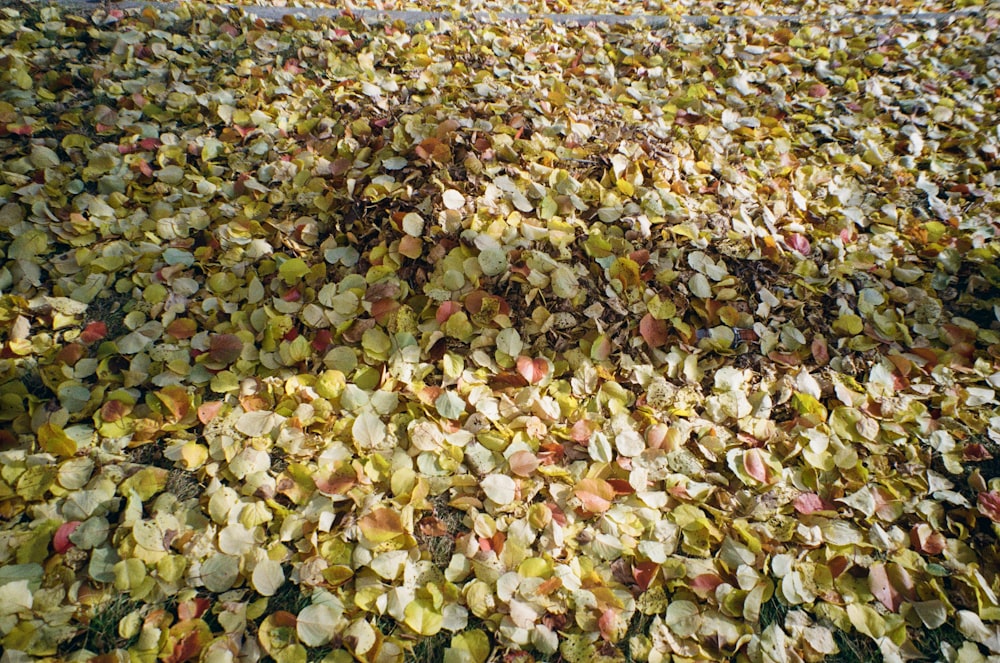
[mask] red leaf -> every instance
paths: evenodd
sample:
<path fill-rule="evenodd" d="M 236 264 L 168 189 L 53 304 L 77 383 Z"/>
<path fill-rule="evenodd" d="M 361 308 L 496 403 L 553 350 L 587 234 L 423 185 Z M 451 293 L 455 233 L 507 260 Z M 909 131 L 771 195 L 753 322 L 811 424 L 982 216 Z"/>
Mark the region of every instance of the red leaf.
<path fill-rule="evenodd" d="M 902 598 L 896 590 L 892 587 L 884 564 L 879 563 L 872 566 L 869 571 L 868 582 L 870 590 L 875 598 L 879 600 L 886 608 L 893 612 L 897 612 L 902 603 Z"/>
<path fill-rule="evenodd" d="M 183 621 L 192 619 L 196 619 L 207 611 L 211 604 L 208 598 L 201 597 L 196 598 L 178 603 L 178 620 Z"/>
<path fill-rule="evenodd" d="M 195 321 L 187 318 L 178 318 L 171 322 L 166 329 L 167 334 L 175 339 L 179 340 L 191 338 L 197 331 L 197 325 Z"/>
<path fill-rule="evenodd" d="M 421 519 L 418 523 L 421 534 L 425 536 L 433 536 L 435 537 L 447 535 L 448 531 L 446 524 L 435 516 L 429 515 Z"/>
<path fill-rule="evenodd" d="M 209 401 L 211 402 L 206 402 L 199 406 L 197 410 L 198 419 L 203 424 L 208 424 L 218 413 L 221 409 L 223 405 L 223 401 Z"/>
<path fill-rule="evenodd" d="M 523 355 L 517 358 L 516 364 L 517 370 L 530 384 L 537 384 L 545 378 L 550 369 L 550 365 L 547 359 L 543 358 L 537 358 L 533 359 Z"/>
<path fill-rule="evenodd" d="M 6 128 L 10 133 L 23 136 L 32 135 L 33 131 L 33 125 L 12 123 L 8 123 Z"/>
<path fill-rule="evenodd" d="M 801 360 L 797 355 L 790 353 L 784 353 L 773 351 L 768 353 L 768 358 L 777 363 L 789 366 L 797 366 L 801 364 Z"/>
<path fill-rule="evenodd" d="M 421 256 L 423 249 L 423 244 L 421 238 L 407 235 L 400 238 L 399 249 L 399 253 L 404 256 L 411 259 L 416 259 Z"/>
<path fill-rule="evenodd" d="M 819 366 L 825 365 L 830 362 L 830 357 L 827 343 L 825 339 L 821 337 L 816 337 L 811 344 L 811 349 L 813 357 Z"/>
<path fill-rule="evenodd" d="M 691 581 L 690 586 L 693 591 L 701 596 L 706 595 L 710 593 L 714 593 L 717 587 L 724 582 L 718 575 L 711 573 L 705 573 L 697 576 Z"/>
<path fill-rule="evenodd" d="M 820 83 L 816 83 L 808 88 L 808 95 L 813 98 L 821 98 L 827 96 L 829 93 L 829 89 L 824 84 Z"/>
<path fill-rule="evenodd" d="M 110 400 L 103 404 L 100 410 L 100 416 L 102 421 L 106 423 L 114 423 L 131 412 L 133 408 L 133 406 L 122 401 L 116 400 Z"/>
<path fill-rule="evenodd" d="M 833 558 L 826 564 L 830 570 L 831 574 L 834 579 L 838 578 L 845 571 L 851 566 L 851 561 L 846 557 L 842 555 Z"/>
<path fill-rule="evenodd" d="M 75 545 L 68 539 L 72 533 L 81 525 L 81 521 L 69 521 L 59 526 L 56 531 L 53 537 L 52 545 L 55 552 L 62 554 Z"/>
<path fill-rule="evenodd" d="M 642 337 L 650 347 L 655 348 L 663 346 L 667 342 L 668 336 L 668 330 L 666 321 L 654 318 L 651 314 L 647 313 L 641 320 L 639 326 L 639 330 Z"/>
<path fill-rule="evenodd" d="M 963 460 L 975 462 L 980 462 L 992 459 L 993 455 L 980 443 L 969 443 L 963 449 Z"/>
<path fill-rule="evenodd" d="M 317 490 L 321 493 L 328 496 L 344 495 L 351 488 L 356 484 L 356 477 L 352 476 L 344 476 L 334 475 L 328 478 L 322 478 L 314 480 Z"/>
<path fill-rule="evenodd" d="M 938 555 L 946 548 L 946 542 L 944 536 L 926 523 L 921 523 L 914 526 L 910 532 L 910 539 L 913 547 L 927 555 Z"/>
<path fill-rule="evenodd" d="M 189 414 L 191 407 L 191 398 L 187 390 L 179 385 L 169 385 L 154 393 L 171 415 L 174 422 L 179 422 L 185 418 Z"/>
<path fill-rule="evenodd" d="M 981 492 L 978 497 L 978 508 L 980 512 L 990 518 L 992 521 L 1000 523 L 1000 495 L 997 491 Z"/>
<path fill-rule="evenodd" d="M 603 513 L 610 508 L 615 495 L 613 487 L 606 481 L 602 479 L 587 478 L 580 481 L 575 490 L 576 497 L 580 500 L 583 510 L 590 513 Z"/>
<path fill-rule="evenodd" d="M 75 365 L 83 356 L 86 352 L 83 346 L 78 343 L 70 343 L 62 348 L 57 355 L 57 360 L 69 366 Z"/>
<path fill-rule="evenodd" d="M 801 254 L 805 256 L 809 255 L 811 251 L 811 248 L 808 240 L 802 235 L 795 232 L 784 238 L 789 247 Z"/>
<path fill-rule="evenodd" d="M 744 453 L 743 460 L 744 468 L 749 475 L 755 479 L 763 483 L 767 483 L 768 479 L 768 468 L 764 461 L 762 454 L 759 449 L 749 449 Z"/>
<path fill-rule="evenodd" d="M 394 299 L 384 298 L 373 303 L 371 313 L 379 324 L 385 324 L 389 315 L 400 308 L 400 303 Z"/>
<path fill-rule="evenodd" d="M 637 563 L 632 569 L 632 573 L 637 585 L 641 591 L 646 591 L 655 577 L 659 568 L 659 564 L 649 561 Z"/>
<path fill-rule="evenodd" d="M 650 257 L 650 253 L 648 249 L 640 249 L 630 253 L 629 258 L 636 262 L 638 265 L 642 266 L 649 262 Z"/>
<path fill-rule="evenodd" d="M 162 659 L 165 663 L 184 663 L 194 658 L 200 653 L 204 646 L 201 635 L 200 630 L 192 630 L 180 636 L 169 655 Z M 172 632 L 184 623 L 179 623 L 171 629 Z"/>
<path fill-rule="evenodd" d="M 612 478 L 607 480 L 607 483 L 611 486 L 614 491 L 615 495 L 630 495 L 635 493 L 635 490 L 627 480 Z"/>
<path fill-rule="evenodd" d="M 878 563 L 870 567 L 868 579 L 869 588 L 873 595 L 888 609 L 893 612 L 897 612 L 905 599 L 916 599 L 913 580 L 905 568 L 895 563 L 886 564 Z"/>
<path fill-rule="evenodd" d="M 616 611 L 612 609 L 605 609 L 598 621 L 598 627 L 601 635 L 606 641 L 611 641 L 615 638 L 615 634 L 617 622 L 616 615 Z"/>
<path fill-rule="evenodd" d="M 440 304 L 436 313 L 436 319 L 439 324 L 443 324 L 454 314 L 458 312 L 462 309 L 462 305 L 460 303 L 453 301 L 445 301 Z"/>
<path fill-rule="evenodd" d="M 212 361 L 220 364 L 227 365 L 231 364 L 239 358 L 243 350 L 243 342 L 239 337 L 234 334 L 215 334 L 210 337 L 209 342 L 209 356 Z"/>
<path fill-rule="evenodd" d="M 496 300 L 498 307 L 498 312 L 503 315 L 509 315 L 511 311 L 508 303 L 502 298 L 498 296 L 490 294 L 482 290 L 474 290 L 467 294 L 464 300 L 464 304 L 469 313 L 473 315 L 479 314 L 482 310 L 487 299 Z"/>
<path fill-rule="evenodd" d="M 587 419 L 579 419 L 572 425 L 570 432 L 570 437 L 573 441 L 581 444 L 587 442 L 590 438 L 593 432 L 593 427 Z"/>
<path fill-rule="evenodd" d="M 320 329 L 316 334 L 311 344 L 311 347 L 318 352 L 325 352 L 332 342 L 332 332 L 328 329 Z"/>
<path fill-rule="evenodd" d="M 820 511 L 828 510 L 822 499 L 815 493 L 801 493 L 793 502 L 793 506 L 800 514 L 809 515 L 815 512 Z"/>
<path fill-rule="evenodd" d="M 83 343 L 90 344 L 103 339 L 107 336 L 108 330 L 105 322 L 101 321 L 89 322 L 80 335 L 80 339 Z"/>
<path fill-rule="evenodd" d="M 526 477 L 532 474 L 540 464 L 538 457 L 533 453 L 526 450 L 522 450 L 511 455 L 508 461 L 511 470 L 515 475 Z"/>

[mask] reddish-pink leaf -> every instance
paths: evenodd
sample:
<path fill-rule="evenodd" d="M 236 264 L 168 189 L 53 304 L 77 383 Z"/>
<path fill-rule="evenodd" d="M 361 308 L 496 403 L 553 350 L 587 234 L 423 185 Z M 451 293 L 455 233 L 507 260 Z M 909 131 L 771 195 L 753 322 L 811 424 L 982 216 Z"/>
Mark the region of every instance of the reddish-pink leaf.
<path fill-rule="evenodd" d="M 891 584 L 888 573 L 884 564 L 879 563 L 871 566 L 869 570 L 868 583 L 873 596 L 877 599 L 888 609 L 893 612 L 897 612 L 902 603 L 902 597 Z"/>
<path fill-rule="evenodd" d="M 199 421 L 203 424 L 208 424 L 218 413 L 221 409 L 223 405 L 223 401 L 208 401 L 199 406 L 197 412 Z"/>
<path fill-rule="evenodd" d="M 816 337 L 811 344 L 811 351 L 814 358 L 818 365 L 825 365 L 830 362 L 830 357 L 827 343 L 824 337 Z"/>
<path fill-rule="evenodd" d="M 72 533 L 81 525 L 81 521 L 70 521 L 64 523 L 58 527 L 53 537 L 52 545 L 55 552 L 62 554 L 75 545 L 68 539 Z"/>
<path fill-rule="evenodd" d="M 587 478 L 580 481 L 575 490 L 576 497 L 580 500 L 583 510 L 590 513 L 603 513 L 610 508 L 615 495 L 613 487 L 606 480 L 594 478 Z"/>
<path fill-rule="evenodd" d="M 445 301 L 440 304 L 436 313 L 436 319 L 439 324 L 443 324 L 454 314 L 458 312 L 462 309 L 462 305 L 458 302 L 452 301 Z"/>
<path fill-rule="evenodd" d="M 203 631 L 193 623 L 189 627 L 187 622 L 179 622 L 170 629 L 171 636 L 177 637 L 175 643 L 169 654 L 161 659 L 166 663 L 185 663 L 197 657 L 207 643 L 203 641 Z"/>
<path fill-rule="evenodd" d="M 210 600 L 204 597 L 195 597 L 195 598 L 179 603 L 177 607 L 179 620 L 184 621 L 192 619 L 196 619 L 205 613 L 211 605 Z"/>
<path fill-rule="evenodd" d="M 331 331 L 328 329 L 321 329 L 317 331 L 315 336 L 310 344 L 315 351 L 323 354 L 331 344 L 333 336 Z"/>
<path fill-rule="evenodd" d="M 610 340 L 606 335 L 602 334 L 595 340 L 591 350 L 591 357 L 599 361 L 607 360 L 610 356 L 613 347 Z"/>
<path fill-rule="evenodd" d="M 400 238 L 399 250 L 400 254 L 411 259 L 416 259 L 420 257 L 423 250 L 423 246 L 421 238 L 407 235 Z"/>
<path fill-rule="evenodd" d="M 108 330 L 105 322 L 101 321 L 95 321 L 87 324 L 86 326 L 80 335 L 80 340 L 87 345 L 103 339 L 107 336 Z"/>
<path fill-rule="evenodd" d="M 913 579 L 905 568 L 896 563 L 883 564 L 879 563 L 872 565 L 869 570 L 868 582 L 870 591 L 885 607 L 893 612 L 897 612 L 905 599 L 916 600 L 916 594 Z"/>
<path fill-rule="evenodd" d="M 570 437 L 574 442 L 583 443 L 588 441 L 593 432 L 593 427 L 587 419 L 579 419 L 572 425 L 570 432 Z"/>
<path fill-rule="evenodd" d="M 179 340 L 191 338 L 197 333 L 197 323 L 193 320 L 185 318 L 179 318 L 171 322 L 166 329 L 166 333 L 175 339 Z"/>
<path fill-rule="evenodd" d="M 829 93 L 829 89 L 824 84 L 820 83 L 816 83 L 808 88 L 808 95 L 813 98 L 821 98 L 827 96 Z"/>
<path fill-rule="evenodd" d="M 179 422 L 187 417 L 191 409 L 191 398 L 187 390 L 179 385 L 168 385 L 154 393 L 171 415 L 174 422 Z"/>
<path fill-rule="evenodd" d="M 810 243 L 805 236 L 797 233 L 793 233 L 785 238 L 785 240 L 789 247 L 801 254 L 805 256 L 809 255 L 811 251 Z"/>
<path fill-rule="evenodd" d="M 980 512 L 990 518 L 992 521 L 1000 523 L 1000 495 L 997 491 L 981 492 L 978 497 L 978 508 Z"/>
<path fill-rule="evenodd" d="M 929 555 L 938 555 L 946 548 L 946 542 L 944 536 L 927 523 L 921 523 L 914 526 L 910 532 L 910 537 L 912 545 L 919 551 Z"/>
<path fill-rule="evenodd" d="M 663 346 L 668 341 L 668 330 L 666 321 L 656 319 L 648 312 L 641 320 L 639 326 L 639 330 L 642 337 L 650 347 L 655 348 Z"/>
<path fill-rule="evenodd" d="M 963 449 L 963 460 L 975 462 L 980 462 L 992 459 L 993 455 L 980 443 L 968 443 Z"/>
<path fill-rule="evenodd" d="M 774 351 L 768 353 L 768 358 L 777 363 L 789 366 L 797 366 L 801 364 L 801 360 L 797 355 L 790 353 L 785 353 Z"/>
<path fill-rule="evenodd" d="M 705 573 L 697 576 L 691 580 L 690 585 L 691 589 L 696 593 L 702 596 L 715 592 L 716 588 L 724 581 L 717 575 L 713 573 Z"/>
<path fill-rule="evenodd" d="M 749 449 L 744 453 L 743 460 L 744 468 L 751 477 L 763 483 L 767 483 L 768 479 L 768 469 L 760 449 Z"/>
<path fill-rule="evenodd" d="M 617 622 L 616 611 L 610 608 L 603 611 L 602 615 L 598 620 L 598 627 L 602 638 L 608 641 L 616 640 L 615 635 Z"/>
<path fill-rule="evenodd" d="M 394 299 L 386 298 L 375 301 L 372 305 L 371 314 L 379 324 L 385 324 L 389 315 L 400 308 L 400 303 Z"/>
<path fill-rule="evenodd" d="M 524 450 L 513 453 L 508 460 L 511 470 L 514 474 L 525 477 L 531 475 L 540 464 L 538 457 L 533 453 L 527 450 Z"/>
<path fill-rule="evenodd" d="M 793 502 L 793 506 L 800 514 L 808 515 L 818 511 L 828 510 L 820 496 L 815 493 L 810 492 L 800 494 Z"/>
<path fill-rule="evenodd" d="M 111 400 L 104 403 L 100 410 L 101 420 L 106 423 L 113 423 L 120 420 L 123 417 L 129 414 L 132 410 L 133 406 L 122 401 L 116 400 Z"/>
<path fill-rule="evenodd" d="M 215 334 L 210 337 L 209 342 L 209 357 L 213 362 L 224 365 L 229 365 L 239 358 L 243 349 L 243 342 L 239 337 L 234 334 Z"/>
<path fill-rule="evenodd" d="M 333 475 L 327 478 L 318 478 L 313 480 L 319 493 L 329 496 L 345 495 L 348 490 L 354 486 L 356 482 L 356 477 L 352 476 Z"/>
<path fill-rule="evenodd" d="M 547 359 L 543 358 L 537 358 L 533 359 L 523 355 L 518 357 L 516 364 L 517 371 L 531 384 L 536 384 L 542 381 L 546 376 L 550 369 L 550 365 Z"/>
<path fill-rule="evenodd" d="M 660 567 L 658 564 L 648 561 L 638 563 L 633 566 L 632 573 L 636 583 L 641 591 L 646 591 L 649 587 L 656 575 Z"/>

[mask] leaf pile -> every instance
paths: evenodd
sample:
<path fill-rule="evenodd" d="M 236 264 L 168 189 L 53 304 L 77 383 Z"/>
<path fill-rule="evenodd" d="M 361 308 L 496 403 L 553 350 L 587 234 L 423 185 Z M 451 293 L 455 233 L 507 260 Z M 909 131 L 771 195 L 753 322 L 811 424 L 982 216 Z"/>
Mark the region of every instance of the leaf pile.
<path fill-rule="evenodd" d="M 443 638 L 450 663 L 484 663 L 494 650 L 565 661 L 822 660 L 852 638 L 866 640 L 889 661 L 925 655 L 969 662 L 1000 653 L 997 525 L 1000 521 L 1000 240 L 998 234 L 998 16 L 989 12 L 932 26 L 854 22 L 793 26 L 739 24 L 721 29 L 496 24 L 366 25 L 351 18 L 269 24 L 207 6 L 183 4 L 176 12 L 98 13 L 87 19 L 50 8 L 0 9 L 0 420 L 0 642 L 10 660 L 398 661 L 430 639 Z"/>
<path fill-rule="evenodd" d="M 614 0 L 516 0 L 501 2 L 489 0 L 353 0 L 347 4 L 323 0 L 235 0 L 226 4 L 302 7 L 318 7 L 329 6 L 351 10 L 456 12 L 459 16 L 469 12 L 507 12 L 533 14 L 569 14 L 651 16 L 743 17 L 796 16 L 808 21 L 812 17 L 842 16 L 846 14 L 879 15 L 949 12 L 974 12 L 988 4 L 985 0 L 887 0 L 875 3 L 858 0 L 848 0 L 832 3 L 822 3 L 809 0 L 780 1 L 776 0 L 758 0 L 750 2 L 715 2 L 708 0 L 677 0 L 670 2 L 659 0 L 645 0 L 641 3 L 621 2 Z"/>

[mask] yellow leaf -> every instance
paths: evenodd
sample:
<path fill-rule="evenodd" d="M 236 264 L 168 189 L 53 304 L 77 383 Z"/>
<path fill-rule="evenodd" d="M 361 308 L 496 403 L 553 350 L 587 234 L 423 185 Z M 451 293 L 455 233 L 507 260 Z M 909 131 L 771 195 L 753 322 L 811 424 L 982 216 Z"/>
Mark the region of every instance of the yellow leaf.
<path fill-rule="evenodd" d="M 364 537 L 373 544 L 377 545 L 391 540 L 404 534 L 405 530 L 399 515 L 396 511 L 386 508 L 379 508 L 359 519 L 358 524 Z"/>
<path fill-rule="evenodd" d="M 39 443 L 42 449 L 47 452 L 57 456 L 67 457 L 72 456 L 77 452 L 77 443 L 65 433 L 63 429 L 53 424 L 46 422 L 40 426 L 37 435 Z"/>
<path fill-rule="evenodd" d="M 482 630 L 475 629 L 454 635 L 451 641 L 451 646 L 444 651 L 444 663 L 484 663 L 489 655 L 491 650 L 489 638 Z"/>
<path fill-rule="evenodd" d="M 886 631 L 886 626 L 885 621 L 878 613 L 875 609 L 868 605 L 854 603 L 847 605 L 846 610 L 852 625 L 860 632 L 876 640 L 884 636 Z"/>
<path fill-rule="evenodd" d="M 443 616 L 422 600 L 418 600 L 410 603 L 406 606 L 404 614 L 405 618 L 405 624 L 419 635 L 428 636 L 434 635 L 441 630 L 443 623 Z"/>

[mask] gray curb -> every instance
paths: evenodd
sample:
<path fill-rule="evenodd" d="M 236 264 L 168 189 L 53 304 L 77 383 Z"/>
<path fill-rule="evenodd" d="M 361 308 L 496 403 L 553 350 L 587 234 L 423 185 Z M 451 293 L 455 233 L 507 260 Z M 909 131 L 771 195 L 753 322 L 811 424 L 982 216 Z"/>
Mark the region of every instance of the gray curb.
<path fill-rule="evenodd" d="M 548 21 L 559 24 L 579 24 L 599 23 L 614 25 L 641 23 L 653 28 L 662 27 L 674 23 L 677 19 L 667 16 L 648 14 L 625 15 L 605 14 L 533 14 L 517 12 L 495 12 L 477 11 L 465 14 L 447 12 L 410 10 L 388 11 L 369 9 L 353 9 L 353 15 L 369 23 L 380 23 L 400 21 L 410 25 L 428 21 L 463 19 L 474 22 L 487 24 L 499 21 L 527 22 L 532 21 Z M 889 22 L 906 23 L 940 23 L 985 14 L 986 7 L 973 9 L 945 12 L 923 12 L 892 14 L 885 13 L 873 14 L 847 13 L 818 16 L 789 15 L 737 16 L 683 15 L 679 20 L 700 27 L 725 26 L 748 22 L 777 23 L 820 23 L 836 21 Z M 284 7 L 219 3 L 214 6 L 229 9 L 239 9 L 252 16 L 268 20 L 280 20 L 287 15 L 302 16 L 312 19 L 323 18 L 336 18 L 344 14 L 344 10 L 333 7 Z M 173 11 L 180 5 L 176 2 L 140 2 L 130 0 L 113 4 L 114 8 L 131 10 L 149 7 L 162 11 Z M 66 0 L 56 3 L 70 10 L 93 11 L 100 4 L 78 0 Z"/>

